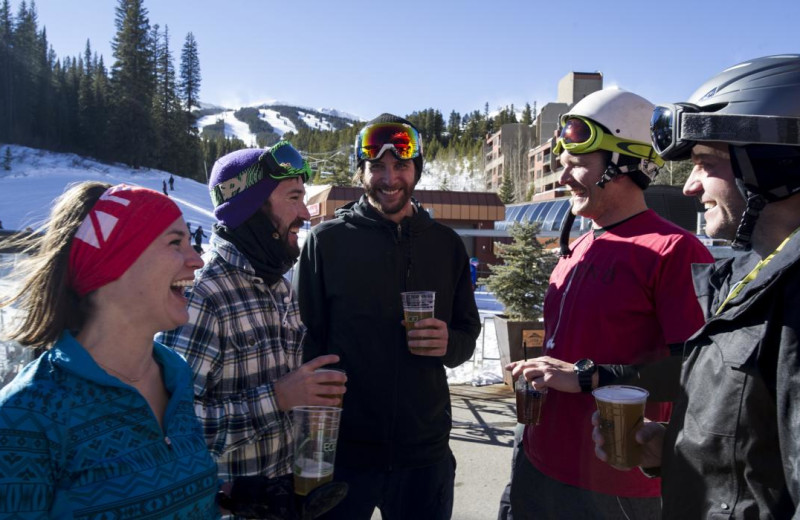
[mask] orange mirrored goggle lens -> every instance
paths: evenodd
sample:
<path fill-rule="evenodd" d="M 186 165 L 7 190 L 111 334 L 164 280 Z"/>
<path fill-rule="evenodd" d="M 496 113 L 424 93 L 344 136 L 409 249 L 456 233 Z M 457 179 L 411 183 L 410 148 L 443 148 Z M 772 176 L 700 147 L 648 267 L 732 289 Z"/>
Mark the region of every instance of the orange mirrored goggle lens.
<path fill-rule="evenodd" d="M 358 136 L 356 140 L 356 156 L 358 160 L 372 160 L 379 159 L 386 150 L 391 150 L 397 159 L 406 160 L 418 157 L 421 153 L 421 143 L 419 133 L 411 126 L 400 123 L 379 123 L 365 127 Z"/>

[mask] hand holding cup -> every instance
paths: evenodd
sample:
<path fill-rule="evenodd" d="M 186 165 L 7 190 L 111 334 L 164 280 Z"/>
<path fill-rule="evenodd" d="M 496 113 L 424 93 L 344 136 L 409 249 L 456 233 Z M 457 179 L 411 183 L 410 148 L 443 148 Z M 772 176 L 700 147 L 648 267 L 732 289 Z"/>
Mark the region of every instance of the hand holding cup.
<path fill-rule="evenodd" d="M 324 393 L 317 394 L 321 397 L 336 400 L 336 404 L 330 404 L 330 406 L 335 406 L 341 408 L 343 403 L 343 396 L 346 391 L 345 384 L 347 379 L 345 370 L 326 366 L 315 370 L 315 375 L 322 375 L 322 377 L 317 379 L 318 383 L 324 386 Z"/>
<path fill-rule="evenodd" d="M 442 356 L 446 354 L 449 334 L 446 322 L 434 318 L 435 302 L 435 291 L 414 291 L 401 293 L 404 312 L 403 326 L 405 325 L 409 350 L 412 354 L 424 356 Z"/>
<path fill-rule="evenodd" d="M 644 468 L 657 467 L 661 465 L 663 444 L 666 428 L 661 424 L 644 418 L 644 423 L 637 432 L 635 438 L 636 442 L 642 445 L 642 456 L 640 466 Z M 592 435 L 592 439 L 595 445 L 595 453 L 598 459 L 608 463 L 608 455 L 605 449 L 605 440 L 599 427 L 600 423 L 600 415 L 599 411 L 595 411 L 592 416 L 591 421 L 593 426 Z M 631 469 L 614 466 L 613 467 L 623 470 Z"/>
<path fill-rule="evenodd" d="M 595 389 L 593 393 L 598 409 L 591 419 L 595 426 L 592 435 L 597 456 L 617 469 L 628 469 L 641 465 L 647 467 L 660 464 L 663 431 L 659 433 L 653 426 L 643 427 L 655 424 L 663 430 L 663 426 L 649 422 L 645 423 L 644 412 L 648 391 L 638 387 L 622 385 L 610 385 Z M 653 436 L 661 436 L 657 441 L 653 440 Z M 646 442 L 648 446 L 642 446 Z"/>
<path fill-rule="evenodd" d="M 297 406 L 311 405 L 320 406 L 333 406 L 341 403 L 341 395 L 346 391 L 344 385 L 347 379 L 343 371 L 330 372 L 316 372 L 320 368 L 339 362 L 339 355 L 328 354 L 313 359 L 278 379 L 274 384 L 275 397 L 280 410 L 287 411 Z"/>

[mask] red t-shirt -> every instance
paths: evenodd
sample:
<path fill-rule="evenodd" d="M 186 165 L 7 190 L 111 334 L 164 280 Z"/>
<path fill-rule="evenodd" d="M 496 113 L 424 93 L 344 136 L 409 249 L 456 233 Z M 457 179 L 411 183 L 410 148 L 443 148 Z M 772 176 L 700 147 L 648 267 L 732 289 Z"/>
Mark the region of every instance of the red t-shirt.
<path fill-rule="evenodd" d="M 545 338 L 545 354 L 571 363 L 587 357 L 598 364 L 631 364 L 666 356 L 669 344 L 683 342 L 703 325 L 703 317 L 693 289 L 690 264 L 713 262 L 711 254 L 693 235 L 648 210 L 604 232 L 596 238 L 592 230 L 572 243 L 572 256 L 560 260 L 552 273 L 544 304 Z M 660 495 L 660 479 L 647 478 L 639 470 L 619 471 L 596 458 L 591 433 L 591 416 L 597 406 L 591 394 L 561 392 L 550 390 L 543 408 L 540 426 L 526 426 L 524 437 L 525 452 L 534 466 L 549 477 L 567 484 L 606 494 L 629 497 L 652 497 Z M 668 421 L 671 405 L 663 403 L 647 404 L 646 416 L 653 420 Z"/>

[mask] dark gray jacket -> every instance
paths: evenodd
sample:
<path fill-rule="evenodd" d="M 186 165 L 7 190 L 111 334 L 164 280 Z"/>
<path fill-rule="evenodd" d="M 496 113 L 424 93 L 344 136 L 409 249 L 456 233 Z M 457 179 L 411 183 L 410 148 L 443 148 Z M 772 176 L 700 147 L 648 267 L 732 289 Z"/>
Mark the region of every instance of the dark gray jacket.
<path fill-rule="evenodd" d="M 419 206 L 415 214 L 398 225 L 384 218 L 362 198 L 336 211 L 336 219 L 319 224 L 311 230 L 301 253 L 298 275 L 298 296 L 302 320 L 309 330 L 303 356 L 307 360 L 326 353 L 338 354 L 348 377 L 336 458 L 336 465 L 381 469 L 420 467 L 439 462 L 449 455 L 448 441 L 451 425 L 450 399 L 444 366 L 456 367 L 471 357 L 481 326 L 472 289 L 467 255 L 463 242 L 453 230 L 436 222 Z M 400 293 L 414 290 L 436 290 L 435 317 L 449 324 L 447 354 L 441 358 L 412 355 L 407 348 Z"/>
<path fill-rule="evenodd" d="M 800 518 L 797 509 L 800 499 L 800 346 L 798 340 L 800 327 L 800 234 L 797 234 L 724 309 L 720 315 L 714 315 L 734 282 L 742 279 L 753 265 L 752 257 L 695 267 L 695 287 L 708 321 L 686 344 L 687 355 L 681 377 L 681 394 L 673 411 L 664 445 L 662 475 L 663 515 L 670 519 L 699 518 Z"/>

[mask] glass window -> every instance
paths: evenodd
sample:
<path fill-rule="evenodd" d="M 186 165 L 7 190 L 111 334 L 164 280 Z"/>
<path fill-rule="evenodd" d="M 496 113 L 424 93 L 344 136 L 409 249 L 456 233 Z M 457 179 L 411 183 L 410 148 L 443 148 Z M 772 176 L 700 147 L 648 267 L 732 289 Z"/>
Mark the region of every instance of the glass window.
<path fill-rule="evenodd" d="M 533 203 L 527 205 L 524 212 L 518 220 L 518 221 L 523 222 L 531 222 L 532 220 L 531 215 L 536 211 L 539 206 L 539 203 Z"/>
<path fill-rule="evenodd" d="M 536 208 L 534 212 L 530 215 L 530 220 L 533 221 L 541 222 L 543 217 L 546 213 L 548 209 L 552 206 L 553 202 L 551 201 L 542 202 L 538 203 Z"/>
<path fill-rule="evenodd" d="M 513 221 L 524 207 L 525 206 L 516 205 L 518 206 L 506 206 L 506 212 L 505 221 Z"/>
<path fill-rule="evenodd" d="M 546 231 L 559 231 L 564 217 L 569 209 L 569 200 L 563 200 L 557 202 L 554 208 L 550 212 L 547 217 L 545 224 L 542 229 Z M 547 222 L 551 222 L 548 227 Z"/>
<path fill-rule="evenodd" d="M 505 221 L 495 222 L 495 229 L 501 230 L 505 230 L 511 222 L 513 222 L 520 212 L 525 206 L 517 205 L 513 206 L 507 205 L 505 208 Z"/>

